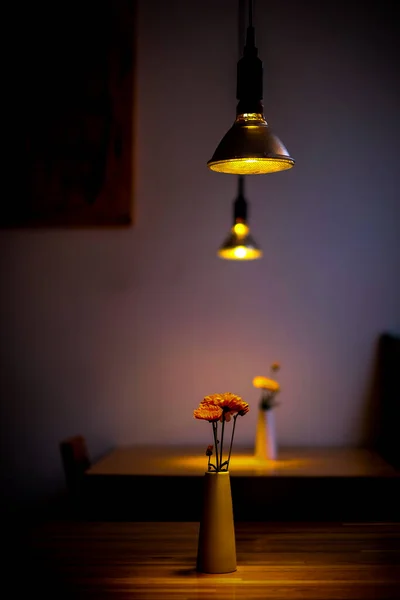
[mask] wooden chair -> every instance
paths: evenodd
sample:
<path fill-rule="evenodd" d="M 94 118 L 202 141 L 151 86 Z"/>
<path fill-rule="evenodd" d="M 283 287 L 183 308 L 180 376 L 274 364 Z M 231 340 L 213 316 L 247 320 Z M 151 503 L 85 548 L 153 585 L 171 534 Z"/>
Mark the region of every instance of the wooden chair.
<path fill-rule="evenodd" d="M 76 435 L 60 442 L 60 449 L 66 483 L 68 492 L 75 496 L 79 493 L 80 485 L 85 472 L 91 465 L 90 457 L 88 452 L 85 438 L 80 435 Z"/>

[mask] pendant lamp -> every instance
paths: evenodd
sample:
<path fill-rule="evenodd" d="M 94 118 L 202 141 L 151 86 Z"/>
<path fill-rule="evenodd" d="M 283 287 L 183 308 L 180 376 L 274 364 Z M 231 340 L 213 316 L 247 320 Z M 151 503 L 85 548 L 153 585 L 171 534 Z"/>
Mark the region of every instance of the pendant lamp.
<path fill-rule="evenodd" d="M 253 0 L 248 0 L 249 7 L 248 16 L 248 24 L 243 55 L 237 63 L 237 97 L 236 118 L 232 126 L 222 139 L 207 165 L 212 171 L 231 174 L 265 174 L 293 168 L 295 162 L 280 139 L 272 132 L 264 116 L 263 110 L 263 65 L 258 55 L 258 50 L 255 45 L 255 31 L 253 25 Z M 239 0 L 239 15 L 243 3 Z"/>
<path fill-rule="evenodd" d="M 247 202 L 244 196 L 244 176 L 238 176 L 238 195 L 234 203 L 233 226 L 228 236 L 218 250 L 218 254 L 221 258 L 231 260 L 254 260 L 262 257 L 262 252 L 250 233 L 250 229 L 248 223 L 248 209 Z"/>

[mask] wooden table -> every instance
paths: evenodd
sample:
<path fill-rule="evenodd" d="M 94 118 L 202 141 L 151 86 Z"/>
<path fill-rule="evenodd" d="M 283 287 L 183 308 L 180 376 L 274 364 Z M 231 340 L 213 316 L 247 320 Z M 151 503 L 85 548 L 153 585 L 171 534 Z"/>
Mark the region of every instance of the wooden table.
<path fill-rule="evenodd" d="M 260 461 L 255 458 L 251 449 L 236 448 L 231 460 L 230 471 L 235 515 L 237 520 L 395 520 L 400 516 L 400 474 L 377 454 L 367 449 L 341 448 L 282 448 L 277 461 Z M 117 448 L 94 464 L 85 475 L 83 494 L 90 515 L 96 510 L 98 518 L 133 520 L 199 520 L 203 482 L 207 461 L 203 447 L 172 447 L 127 446 Z M 162 502 L 154 503 L 154 498 L 161 498 Z"/>
<path fill-rule="evenodd" d="M 20 541 L 15 556 L 15 574 L 4 570 L 3 587 L 9 579 L 12 583 L 12 589 L 26 597 L 72 599 L 187 600 L 236 599 L 251 600 L 286 599 L 319 600 L 352 599 L 398 600 L 400 591 L 400 525 L 396 523 L 236 523 L 236 534 L 238 570 L 234 573 L 222 575 L 206 575 L 195 572 L 198 529 L 198 523 L 188 522 L 121 523 L 103 522 L 74 522 L 70 523 L 44 523 L 25 533 L 25 539 Z"/>
<path fill-rule="evenodd" d="M 252 448 L 237 448 L 231 457 L 230 472 L 232 477 L 249 476 L 255 477 L 316 476 L 373 476 L 387 477 L 396 476 L 396 470 L 375 452 L 362 448 L 281 448 L 277 460 L 262 460 L 255 458 Z M 207 460 L 204 447 L 156 446 L 133 445 L 118 447 L 95 463 L 87 472 L 88 476 L 109 475 L 135 476 L 139 475 L 156 476 L 195 476 L 202 477 L 207 467 Z"/>

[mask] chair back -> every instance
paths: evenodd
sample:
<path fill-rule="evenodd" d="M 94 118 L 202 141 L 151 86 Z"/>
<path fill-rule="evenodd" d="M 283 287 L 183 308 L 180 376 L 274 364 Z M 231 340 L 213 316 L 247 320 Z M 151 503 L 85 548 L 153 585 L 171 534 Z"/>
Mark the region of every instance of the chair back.
<path fill-rule="evenodd" d="M 91 463 L 85 439 L 82 435 L 76 435 L 60 442 L 60 452 L 68 491 L 75 494 L 79 491 L 79 487 L 85 472 L 91 465 Z"/>

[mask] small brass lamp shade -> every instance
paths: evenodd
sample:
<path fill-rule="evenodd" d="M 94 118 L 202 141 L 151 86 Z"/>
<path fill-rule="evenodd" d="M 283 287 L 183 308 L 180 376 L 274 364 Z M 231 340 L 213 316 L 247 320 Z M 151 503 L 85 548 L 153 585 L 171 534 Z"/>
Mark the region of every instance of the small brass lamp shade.
<path fill-rule="evenodd" d="M 230 234 L 219 249 L 218 254 L 221 258 L 231 260 L 254 260 L 262 257 L 262 252 L 250 234 L 247 228 L 247 234 L 240 236 L 236 234 L 233 227 Z"/>
<path fill-rule="evenodd" d="M 254 260 L 262 257 L 262 251 L 251 235 L 247 219 L 247 203 L 243 193 L 244 184 L 244 180 L 243 176 L 239 176 L 239 192 L 234 204 L 234 222 L 230 232 L 218 251 L 218 256 L 224 259 L 231 260 Z"/>

